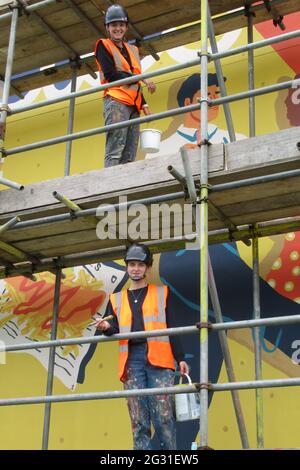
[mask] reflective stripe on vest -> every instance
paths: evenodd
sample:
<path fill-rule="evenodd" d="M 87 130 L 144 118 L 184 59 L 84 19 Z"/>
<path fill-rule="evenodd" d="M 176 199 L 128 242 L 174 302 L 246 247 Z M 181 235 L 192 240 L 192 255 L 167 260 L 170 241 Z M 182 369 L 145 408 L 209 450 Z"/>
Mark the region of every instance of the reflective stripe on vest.
<path fill-rule="evenodd" d="M 150 284 L 142 307 L 145 331 L 167 328 L 165 311 L 167 294 L 168 290 L 166 286 L 156 286 Z M 148 359 L 151 364 L 156 366 L 174 369 L 174 360 L 168 336 L 152 337 L 147 338 L 148 348 Z M 128 297 L 128 291 L 126 290 L 119 293 L 111 295 L 111 303 L 114 311 L 118 318 L 119 324 L 119 330 L 121 334 L 127 333 L 131 331 L 132 321 L 132 314 Z M 128 340 L 119 340 L 119 376 L 121 380 L 125 381 L 125 367 L 128 356 Z"/>
<path fill-rule="evenodd" d="M 99 42 L 102 42 L 105 47 L 114 60 L 116 71 L 129 73 L 131 75 L 136 75 L 141 73 L 141 67 L 139 53 L 137 47 L 124 42 L 124 47 L 126 48 L 131 61 L 133 71 L 131 70 L 130 65 L 122 54 L 117 46 L 109 39 L 99 39 L 96 44 L 95 51 L 95 56 Z M 140 82 L 121 86 L 112 87 L 104 91 L 104 96 L 108 95 L 119 101 L 131 106 L 136 106 L 139 111 L 141 107 L 141 103 Z M 100 64 L 97 59 L 97 64 L 99 69 L 101 84 L 107 83 Z"/>

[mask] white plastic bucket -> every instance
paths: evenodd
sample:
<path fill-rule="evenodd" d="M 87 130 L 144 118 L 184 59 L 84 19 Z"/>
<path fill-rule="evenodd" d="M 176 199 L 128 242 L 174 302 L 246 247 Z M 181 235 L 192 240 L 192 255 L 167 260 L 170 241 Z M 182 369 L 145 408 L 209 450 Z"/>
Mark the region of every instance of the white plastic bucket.
<path fill-rule="evenodd" d="M 156 129 L 152 129 L 146 128 L 148 129 L 143 129 L 140 133 L 140 145 L 141 149 L 148 152 L 149 153 L 155 153 L 159 151 L 160 145 L 161 135 L 161 131 L 160 131 Z"/>
<path fill-rule="evenodd" d="M 198 393 L 182 393 L 175 395 L 175 401 L 176 417 L 177 421 L 186 421 L 200 418 L 200 399 Z M 188 380 L 189 384 L 193 384 L 192 383 L 191 379 L 188 374 L 185 374 Z M 179 386 L 184 386 L 182 383 L 182 376 L 180 379 Z"/>

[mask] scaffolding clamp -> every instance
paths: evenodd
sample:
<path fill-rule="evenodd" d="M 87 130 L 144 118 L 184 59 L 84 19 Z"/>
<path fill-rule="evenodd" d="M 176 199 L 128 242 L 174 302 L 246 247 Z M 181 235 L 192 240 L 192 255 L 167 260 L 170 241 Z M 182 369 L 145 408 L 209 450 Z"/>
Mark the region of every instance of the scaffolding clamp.
<path fill-rule="evenodd" d="M 193 386 L 194 384 L 196 388 L 198 392 L 199 392 L 204 389 L 207 390 L 211 390 L 212 383 L 210 382 L 205 382 L 201 383 L 194 383 Z"/>
<path fill-rule="evenodd" d="M 9 6 L 9 7 L 11 10 L 16 9 L 18 9 L 18 16 L 21 17 L 24 12 L 26 16 L 29 16 L 30 13 L 26 9 L 28 5 L 26 0 L 16 0 L 14 4 Z"/>
<path fill-rule="evenodd" d="M 251 9 L 251 5 L 247 4 L 246 4 L 244 8 L 245 10 L 245 14 L 244 16 L 248 17 L 248 18 L 252 16 L 252 17 L 256 17 L 256 13 Z"/>
<path fill-rule="evenodd" d="M 208 140 L 210 139 L 205 139 L 201 141 L 200 142 L 198 145 L 200 147 L 204 145 L 205 145 L 209 146 L 213 144 Z"/>
<path fill-rule="evenodd" d="M 56 191 L 53 191 L 52 195 L 60 202 L 66 206 L 69 210 L 71 220 L 73 220 L 77 218 L 77 214 L 79 211 L 80 213 L 82 209 L 76 204 L 68 198 L 66 196 L 62 195 Z"/>
<path fill-rule="evenodd" d="M 251 234 L 251 238 L 254 239 L 258 237 L 258 229 L 257 231 L 258 227 L 257 224 L 253 224 L 249 226 L 249 230 Z"/>
<path fill-rule="evenodd" d="M 197 324 L 196 322 L 196 327 L 200 330 L 205 328 L 206 329 L 211 330 L 212 328 L 212 323 L 210 322 L 198 322 Z"/>
<path fill-rule="evenodd" d="M 209 61 L 213 60 L 211 58 L 211 53 L 208 51 L 198 51 L 197 54 L 200 59 L 202 58 L 200 57 L 206 56 L 208 60 Z"/>
<path fill-rule="evenodd" d="M 0 112 L 4 112 L 3 111 L 7 113 L 9 115 L 13 114 L 12 113 L 12 111 L 8 104 L 1 103 L 0 106 Z"/>
<path fill-rule="evenodd" d="M 285 30 L 286 28 L 283 22 L 284 17 L 282 16 L 284 15 L 279 15 L 278 17 L 273 19 L 273 23 L 275 27 L 279 26 L 281 30 Z"/>
<path fill-rule="evenodd" d="M 286 28 L 283 22 L 284 16 L 278 13 L 278 11 L 274 8 L 272 8 L 272 4 L 271 4 L 270 0 L 264 0 L 264 3 L 265 7 L 270 14 L 272 15 L 273 19 L 273 24 L 275 27 L 279 26 L 279 27 L 283 32 Z"/>
<path fill-rule="evenodd" d="M 71 69 L 78 69 L 78 71 L 81 67 L 83 63 L 82 59 L 77 54 L 77 56 L 69 60 Z"/>
<path fill-rule="evenodd" d="M 200 184 L 197 189 L 200 191 L 200 195 L 202 190 L 202 189 L 206 189 L 208 193 L 211 189 L 211 185 L 207 183 L 202 183 L 204 184 Z M 204 197 L 198 196 L 196 200 L 196 204 L 208 203 L 209 202 L 209 198 L 208 196 Z"/>

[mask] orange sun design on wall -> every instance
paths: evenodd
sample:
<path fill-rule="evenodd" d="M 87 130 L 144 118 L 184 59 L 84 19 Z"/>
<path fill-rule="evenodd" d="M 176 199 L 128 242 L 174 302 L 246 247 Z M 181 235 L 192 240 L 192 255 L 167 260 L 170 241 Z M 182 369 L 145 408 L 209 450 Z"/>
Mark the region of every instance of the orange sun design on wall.
<path fill-rule="evenodd" d="M 6 279 L 6 291 L 1 302 L 2 306 L 0 320 L 0 329 L 8 320 L 13 319 L 18 326 L 22 335 L 36 341 L 48 340 L 50 337 L 54 296 L 55 276 L 49 272 L 36 275 L 37 280 L 34 282 L 22 276 Z M 85 329 L 92 320 L 93 315 L 99 310 L 105 301 L 106 293 L 102 290 L 103 282 L 94 278 L 83 269 L 76 272 L 71 269 L 63 271 L 66 276 L 62 281 L 60 295 L 57 338 L 81 337 Z M 71 345 L 63 349 L 66 356 L 70 351 L 77 356 L 78 345 Z"/>

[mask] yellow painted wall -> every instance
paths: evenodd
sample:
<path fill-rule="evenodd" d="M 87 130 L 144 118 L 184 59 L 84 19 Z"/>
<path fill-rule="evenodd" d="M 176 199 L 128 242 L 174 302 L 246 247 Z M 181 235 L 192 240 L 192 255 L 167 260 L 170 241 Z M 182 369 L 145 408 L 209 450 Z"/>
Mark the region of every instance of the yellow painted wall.
<path fill-rule="evenodd" d="M 129 419 L 125 402 L 120 400 L 56 404 L 52 406 L 50 441 L 50 449 L 129 449 L 132 445 Z M 299 425 L 298 388 L 264 390 L 265 438 L 265 447 L 299 447 Z M 66 134 L 67 125 L 68 103 L 64 102 L 53 106 L 10 117 L 7 132 L 6 148 L 10 148 Z M 0 449 L 39 449 L 41 445 L 44 405 L 0 407 Z M 6 359 L 6 364 L 0 365 L 1 398 L 8 397 L 39 396 L 45 393 L 47 372 L 45 367 L 34 357 L 28 353 L 8 353 Z M 64 168 L 65 143 L 8 157 L 3 167 L 5 177 L 26 185 L 31 183 L 62 176 Z M 98 346 L 87 367 L 84 384 L 78 384 L 74 393 L 83 393 L 122 389 L 117 377 L 117 347 L 115 343 Z M 241 447 L 230 394 L 222 392 L 214 395 L 209 412 L 210 422 L 209 426 L 210 446 L 218 449 L 237 449 Z M 83 172 L 103 167 L 104 147 L 104 135 L 89 138 L 73 142 L 71 174 Z M 256 87 L 270 85 L 282 76 L 293 77 L 294 71 L 269 47 L 255 52 Z M 101 95 L 97 94 L 76 100 L 75 132 L 103 125 Z M 187 71 L 182 71 L 156 78 L 157 93 L 150 97 L 146 96 L 154 113 L 176 105 L 175 96 L 169 96 L 169 92 L 178 82 L 199 69 L 195 67 Z M 224 74 L 229 95 L 247 89 L 247 55 L 244 54 L 224 60 Z M 253 379 L 253 351 L 247 342 L 237 337 L 229 342 L 238 381 Z M 277 94 L 269 94 L 256 100 L 257 133 L 262 134 L 278 130 L 275 109 Z M 242 391 L 241 396 L 251 446 L 255 447 L 255 412 L 254 391 Z M 274 239 L 266 238 L 260 242 L 261 252 L 261 264 L 266 276 L 276 257 L 272 250 L 283 241 L 281 236 Z M 248 136 L 248 113 L 247 100 L 231 105 L 236 132 Z M 274 363 L 265 355 L 263 366 L 263 378 L 279 378 L 291 375 L 283 357 L 281 368 L 274 367 Z M 147 71 L 154 70 L 176 62 L 166 51 L 161 56 L 160 61 L 152 65 Z M 57 376 L 54 381 L 54 394 L 71 393 Z M 242 244 L 238 244 L 240 256 L 251 267 L 249 250 Z M 164 132 L 169 127 L 172 117 L 154 124 Z M 232 47 L 246 43 L 246 31 L 242 31 Z M 224 115 L 221 111 L 215 123 L 222 129 L 226 128 Z M 47 94 L 42 89 L 34 101 L 42 101 Z M 227 382 L 224 365 L 218 382 Z M 192 51 L 199 49 L 198 43 L 186 47 Z M 81 89 L 88 87 L 90 83 L 81 81 Z M 256 31 L 255 40 L 262 39 Z M 0 321 L 4 311 L 0 309 Z M 139 159 L 144 156 L 139 151 Z"/>

